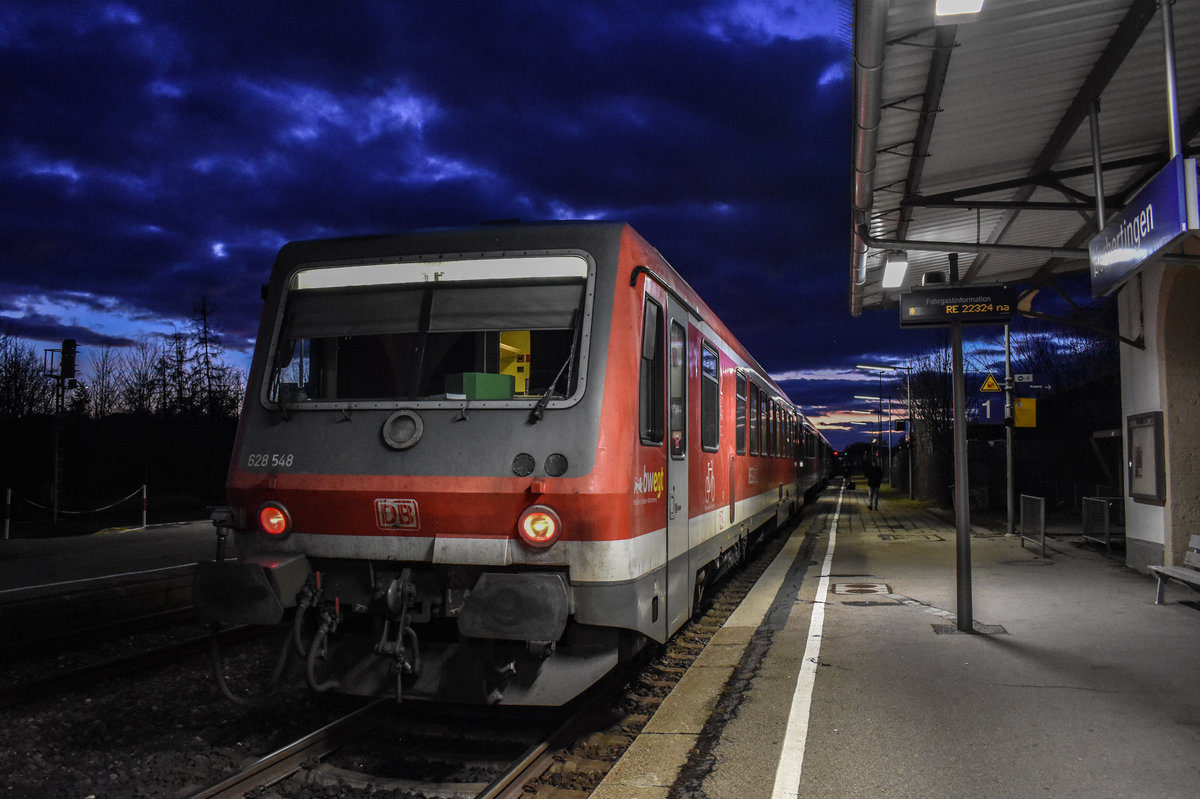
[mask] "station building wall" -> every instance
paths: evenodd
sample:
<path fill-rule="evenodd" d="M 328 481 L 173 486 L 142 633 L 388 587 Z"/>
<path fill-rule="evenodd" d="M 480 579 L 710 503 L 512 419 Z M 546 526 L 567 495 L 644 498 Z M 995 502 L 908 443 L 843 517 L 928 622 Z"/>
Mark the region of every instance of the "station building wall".
<path fill-rule="evenodd" d="M 1200 318 L 1200 269 L 1157 264 L 1149 267 L 1123 287 L 1118 299 L 1121 334 L 1130 339 L 1144 336 L 1144 350 L 1121 344 L 1122 411 L 1125 418 L 1126 511 L 1127 565 L 1144 572 L 1149 564 L 1180 563 L 1190 534 L 1200 532 Z M 1128 491 L 1130 454 L 1128 420 L 1131 415 L 1156 411 L 1163 412 L 1165 503 L 1131 498 Z"/>

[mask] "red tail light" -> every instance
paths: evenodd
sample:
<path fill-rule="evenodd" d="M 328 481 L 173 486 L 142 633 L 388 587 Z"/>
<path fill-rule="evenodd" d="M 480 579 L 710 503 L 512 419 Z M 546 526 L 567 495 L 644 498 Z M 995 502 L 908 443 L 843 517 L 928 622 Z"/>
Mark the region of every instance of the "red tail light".
<path fill-rule="evenodd" d="M 263 531 L 273 536 L 280 537 L 287 535 L 291 531 L 292 521 L 287 509 L 281 504 L 276 502 L 268 502 L 259 508 L 259 523 Z"/>
<path fill-rule="evenodd" d="M 545 548 L 550 546 L 560 537 L 562 530 L 562 522 L 557 513 L 550 507 L 543 505 L 533 505 L 526 509 L 521 515 L 518 521 L 518 532 L 523 542 L 532 547 Z"/>

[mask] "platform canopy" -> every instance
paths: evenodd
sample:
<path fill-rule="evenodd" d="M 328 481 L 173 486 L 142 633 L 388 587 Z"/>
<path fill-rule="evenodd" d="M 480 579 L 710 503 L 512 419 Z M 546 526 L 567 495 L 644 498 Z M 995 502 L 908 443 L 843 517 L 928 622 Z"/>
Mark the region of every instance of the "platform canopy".
<path fill-rule="evenodd" d="M 1168 161 L 1172 138 L 1163 14 L 1158 0 L 986 0 L 975 18 L 935 18 L 935 0 L 854 0 L 854 108 L 850 310 L 855 317 L 867 309 L 896 307 L 901 292 L 946 275 L 954 252 L 962 282 L 1015 284 L 1025 295 L 1066 275 L 1088 273 L 1088 244 L 1098 230 L 1094 152 L 1100 153 L 1105 219 L 1111 219 Z M 1200 1 L 1181 0 L 1170 7 L 1179 132 L 1175 150 L 1187 158 L 1196 154 L 1200 124 Z M 906 257 L 907 267 L 899 287 L 884 288 L 885 264 L 889 256 L 898 264 Z"/>

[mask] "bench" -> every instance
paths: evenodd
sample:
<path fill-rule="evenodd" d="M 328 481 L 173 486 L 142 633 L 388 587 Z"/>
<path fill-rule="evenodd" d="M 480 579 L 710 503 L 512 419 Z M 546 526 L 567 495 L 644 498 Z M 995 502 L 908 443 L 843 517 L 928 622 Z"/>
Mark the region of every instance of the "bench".
<path fill-rule="evenodd" d="M 1167 579 L 1176 579 L 1200 591 L 1200 535 L 1192 535 L 1185 553 L 1183 566 L 1155 565 L 1150 565 L 1149 569 L 1159 578 L 1155 604 L 1163 604 L 1164 585 Z"/>

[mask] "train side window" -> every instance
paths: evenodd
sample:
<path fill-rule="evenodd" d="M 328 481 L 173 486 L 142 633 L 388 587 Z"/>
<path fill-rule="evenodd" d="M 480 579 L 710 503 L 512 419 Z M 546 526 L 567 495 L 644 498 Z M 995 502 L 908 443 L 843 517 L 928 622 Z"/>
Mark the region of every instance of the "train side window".
<path fill-rule="evenodd" d="M 760 419 L 761 455 L 768 458 L 771 454 L 770 447 L 770 435 L 771 407 L 769 397 L 764 389 L 760 393 L 760 402 L 761 406 Z"/>
<path fill-rule="evenodd" d="M 640 437 L 643 444 L 659 445 L 663 442 L 664 426 L 664 392 L 665 388 L 664 349 L 661 307 L 652 300 L 646 299 L 642 335 L 639 400 L 639 415 Z"/>
<path fill-rule="evenodd" d="M 759 451 L 759 392 L 758 387 L 755 383 L 751 382 L 749 388 L 749 417 L 748 421 L 749 431 L 749 451 L 751 455 L 757 455 Z"/>
<path fill-rule="evenodd" d="M 682 459 L 686 454 L 687 431 L 686 420 L 687 413 L 686 402 L 686 331 L 679 323 L 672 321 L 670 328 L 669 346 L 670 350 L 669 385 L 670 396 L 669 405 L 670 410 L 669 419 L 670 453 L 673 458 Z"/>
<path fill-rule="evenodd" d="M 779 424 L 778 407 L 773 398 L 770 403 L 770 453 L 772 457 L 778 457 L 778 438 Z"/>
<path fill-rule="evenodd" d="M 776 407 L 773 399 L 767 399 L 767 454 L 773 458 L 776 454 Z"/>
<path fill-rule="evenodd" d="M 765 457 L 769 457 L 772 455 L 771 448 L 771 417 L 772 405 L 765 391 L 760 394 L 762 406 L 761 416 L 762 434 L 762 439 L 761 454 Z"/>
<path fill-rule="evenodd" d="M 709 343 L 703 341 L 701 351 L 701 445 L 705 451 L 715 451 L 719 445 L 719 356 Z"/>
<path fill-rule="evenodd" d="M 795 458 L 796 448 L 794 438 L 793 418 L 790 409 L 785 414 L 784 457 Z"/>
<path fill-rule="evenodd" d="M 770 457 L 770 401 L 765 391 L 760 391 L 761 412 L 760 416 L 761 434 L 761 455 Z"/>
<path fill-rule="evenodd" d="M 747 410 L 747 377 L 739 370 L 736 374 L 736 454 L 741 455 L 746 454 Z"/>

